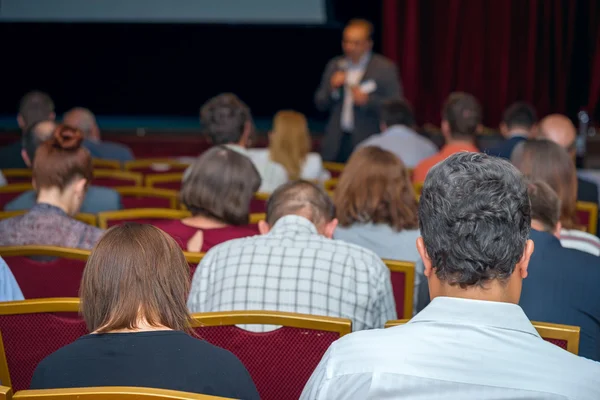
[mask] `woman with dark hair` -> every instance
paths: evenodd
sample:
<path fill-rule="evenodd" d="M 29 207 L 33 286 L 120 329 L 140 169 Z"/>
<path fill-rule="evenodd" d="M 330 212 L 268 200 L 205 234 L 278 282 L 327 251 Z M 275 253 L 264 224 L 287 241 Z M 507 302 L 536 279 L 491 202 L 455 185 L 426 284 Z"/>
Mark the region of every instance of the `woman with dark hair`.
<path fill-rule="evenodd" d="M 84 270 L 80 291 L 82 315 L 91 334 L 82 337 L 47 357 L 36 368 L 30 385 L 32 389 L 66 388 L 104 386 L 137 386 L 176 390 L 234 398 L 255 399 L 259 397 L 248 371 L 233 354 L 189 335 L 191 319 L 186 303 L 190 287 L 188 263 L 176 242 L 162 231 L 150 225 L 124 224 L 109 229 L 93 250 Z"/>
<path fill-rule="evenodd" d="M 76 248 L 91 249 L 104 231 L 73 219 L 73 216 L 78 213 L 93 175 L 92 159 L 88 151 L 82 147 L 83 133 L 78 129 L 63 124 L 57 126 L 52 137 L 37 149 L 32 169 L 33 185 L 37 193 L 37 204 L 26 213 L 0 222 L 0 245 L 47 245 Z"/>
<path fill-rule="evenodd" d="M 162 221 L 154 224 L 178 240 L 183 249 L 194 252 L 205 252 L 216 245 L 229 240 L 259 234 L 257 228 L 249 225 L 250 203 L 261 182 L 260 176 L 249 158 L 224 146 L 216 146 L 203 153 L 190 167 L 184 179 L 180 196 L 182 202 L 193 215 L 182 220 Z"/>

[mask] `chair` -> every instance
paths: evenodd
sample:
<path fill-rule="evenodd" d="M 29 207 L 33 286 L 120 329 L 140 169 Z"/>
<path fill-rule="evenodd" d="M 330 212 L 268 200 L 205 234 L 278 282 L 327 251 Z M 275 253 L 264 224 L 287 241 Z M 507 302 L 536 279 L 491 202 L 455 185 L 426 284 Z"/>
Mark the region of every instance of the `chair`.
<path fill-rule="evenodd" d="M 10 400 L 13 398 L 12 394 L 12 390 L 10 387 L 4 386 L 0 386 L 0 400 Z"/>
<path fill-rule="evenodd" d="M 256 194 L 255 192 L 253 199 L 251 200 L 250 207 L 250 212 L 253 213 L 265 213 L 266 211 L 266 203 L 270 195 L 271 194 L 267 193 L 257 192 Z"/>
<path fill-rule="evenodd" d="M 260 221 L 262 220 L 266 220 L 266 213 L 251 213 L 249 217 L 249 224 L 256 224 Z"/>
<path fill-rule="evenodd" d="M 329 192 L 330 191 L 334 191 L 336 187 L 339 182 L 339 178 L 332 178 L 330 179 L 325 181 L 324 184 L 324 189 Z"/>
<path fill-rule="evenodd" d="M 177 160 L 162 158 L 154 158 L 150 159 L 141 159 L 124 162 L 124 169 L 127 171 L 132 171 L 140 173 L 144 175 L 160 173 L 164 173 L 183 172 L 188 168 L 190 164 L 177 161 Z"/>
<path fill-rule="evenodd" d="M 105 159 L 93 158 L 92 161 L 93 168 L 104 169 L 110 169 L 121 170 L 121 162 L 117 160 L 109 160 Z"/>
<path fill-rule="evenodd" d="M 3 169 L 2 174 L 6 179 L 9 184 L 16 183 L 31 183 L 32 179 L 32 170 L 27 168 L 21 169 Z"/>
<path fill-rule="evenodd" d="M 544 340 L 556 345 L 568 351 L 573 354 L 578 355 L 580 335 L 580 327 L 567 325 L 530 321 L 539 334 Z M 407 323 L 410 319 L 402 319 L 401 320 L 387 321 L 384 328 L 389 328 Z"/>
<path fill-rule="evenodd" d="M 390 271 L 390 276 L 397 314 L 403 318 L 411 318 L 413 313 L 413 300 L 414 290 L 415 268 L 415 264 L 410 262 L 391 260 L 383 260 L 383 261 Z"/>
<path fill-rule="evenodd" d="M 142 208 L 140 209 L 136 209 L 112 211 L 102 212 L 98 214 L 98 226 L 102 229 L 106 229 L 117 224 L 125 222 L 151 223 L 157 220 L 174 219 L 182 219 L 191 216 L 189 211 L 155 208 Z"/>
<path fill-rule="evenodd" d="M 29 183 L 15 183 L 6 185 L 0 187 L 0 208 L 2 209 L 11 201 L 23 193 L 34 189 L 30 181 Z"/>
<path fill-rule="evenodd" d="M 89 387 L 87 388 L 53 389 L 37 390 L 23 390 L 16 393 L 12 398 L 19 400 L 122 400 L 208 400 L 233 400 L 220 397 L 163 389 L 135 387 Z"/>
<path fill-rule="evenodd" d="M 298 399 L 306 383 L 327 349 L 334 341 L 351 332 L 351 321 L 347 319 L 272 311 L 230 311 L 193 314 L 194 322 L 194 330 L 197 335 L 208 342 L 228 350 L 237 356 L 247 368 L 263 400 L 275 400 Z M 236 326 L 241 324 L 261 324 L 282 326 L 274 331 L 258 333 L 248 331 Z"/>
<path fill-rule="evenodd" d="M 38 364 L 47 356 L 87 333 L 85 322 L 75 314 L 79 311 L 79 298 L 56 298 L 54 299 L 39 299 L 0 303 L 0 380 L 4 385 L 11 386 L 15 392 L 28 388 L 34 371 Z"/>
<path fill-rule="evenodd" d="M 147 208 L 163 208 L 178 209 L 179 195 L 177 191 L 172 190 L 133 186 L 123 186 L 114 188 L 121 196 L 122 204 L 124 209 Z"/>
<path fill-rule="evenodd" d="M 577 201 L 576 205 L 576 209 L 578 221 L 586 227 L 586 231 L 591 234 L 596 235 L 597 234 L 598 212 L 598 204 L 590 202 Z"/>
<path fill-rule="evenodd" d="M 345 166 L 346 165 L 342 163 L 330 162 L 323 162 L 323 167 L 330 172 L 332 178 L 337 178 L 342 172 Z"/>
<path fill-rule="evenodd" d="M 197 267 L 205 255 L 206 253 L 203 252 L 197 253 L 190 252 L 184 251 L 184 254 L 190 268 L 190 277 L 193 278 L 193 276 Z"/>
<path fill-rule="evenodd" d="M 422 190 L 423 186 L 423 182 L 415 182 L 417 183 L 413 183 L 413 188 L 418 199 L 419 196 L 420 197 Z"/>
<path fill-rule="evenodd" d="M 94 177 L 92 183 L 97 186 L 111 187 L 130 186 L 135 186 L 142 187 L 143 178 L 142 174 L 126 171 L 122 171 L 111 169 L 99 169 L 93 171 Z"/>
<path fill-rule="evenodd" d="M 184 172 L 176 172 L 174 173 L 150 174 L 145 176 L 145 184 L 147 187 L 156 188 L 175 190 L 179 191 L 181 189 L 183 178 Z"/>
<path fill-rule="evenodd" d="M 93 226 L 97 226 L 97 219 L 96 215 L 87 213 L 80 213 L 76 215 L 75 214 L 74 218 L 80 221 Z M 7 219 L 24 214 L 29 210 L 17 210 L 13 211 L 0 211 L 0 220 Z"/>
<path fill-rule="evenodd" d="M 25 298 L 78 297 L 80 284 L 84 267 L 90 254 L 89 250 L 74 249 L 49 246 L 27 245 L 29 246 L 8 246 L 0 247 L 0 255 L 6 262 L 18 283 Z"/>

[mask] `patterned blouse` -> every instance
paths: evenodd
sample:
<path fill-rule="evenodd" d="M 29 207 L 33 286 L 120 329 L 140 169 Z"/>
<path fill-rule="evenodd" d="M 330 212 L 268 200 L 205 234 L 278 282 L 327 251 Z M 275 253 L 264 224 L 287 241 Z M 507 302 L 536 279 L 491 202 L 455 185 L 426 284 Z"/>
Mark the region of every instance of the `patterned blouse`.
<path fill-rule="evenodd" d="M 66 214 L 61 208 L 44 203 L 38 203 L 25 214 L 8 219 L 0 221 L 0 246 L 37 245 L 45 245 L 85 249 L 91 249 L 103 234 L 102 230 L 74 219 Z"/>

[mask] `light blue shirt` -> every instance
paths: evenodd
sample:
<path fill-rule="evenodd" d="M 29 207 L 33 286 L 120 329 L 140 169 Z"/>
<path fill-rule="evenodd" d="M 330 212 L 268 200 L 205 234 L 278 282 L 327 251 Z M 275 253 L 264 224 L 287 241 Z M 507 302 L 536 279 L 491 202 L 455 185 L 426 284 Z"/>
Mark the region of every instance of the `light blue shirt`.
<path fill-rule="evenodd" d="M 0 302 L 24 300 L 24 297 L 19 286 L 6 262 L 0 257 Z"/>
<path fill-rule="evenodd" d="M 382 133 L 370 136 L 356 147 L 372 146 L 376 146 L 393 153 L 402 160 L 407 168 L 413 168 L 420 162 L 425 159 L 438 153 L 438 148 L 429 140 L 408 127 L 403 125 L 393 125 Z"/>
<path fill-rule="evenodd" d="M 301 400 L 363 400 L 420 399 L 452 400 L 475 399 L 479 400 L 518 399 L 585 400 L 600 399 L 600 364 L 574 355 L 542 339 L 518 305 L 506 303 L 444 297 L 437 297 L 407 324 L 387 329 L 358 332 L 348 335 L 333 343 L 326 353 L 304 389 Z"/>

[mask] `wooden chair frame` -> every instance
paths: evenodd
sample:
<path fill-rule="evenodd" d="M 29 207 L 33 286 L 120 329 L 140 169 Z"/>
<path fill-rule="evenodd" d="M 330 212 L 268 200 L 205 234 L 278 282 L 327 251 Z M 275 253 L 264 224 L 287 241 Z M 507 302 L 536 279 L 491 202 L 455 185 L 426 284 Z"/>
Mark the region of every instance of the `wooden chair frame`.
<path fill-rule="evenodd" d="M 199 264 L 203 258 L 206 254 L 205 252 L 199 252 L 197 253 L 184 251 L 184 255 L 186 259 L 187 262 L 193 264 Z"/>
<path fill-rule="evenodd" d="M 172 209 L 154 208 L 142 208 L 138 209 L 133 209 L 112 211 L 102 212 L 98 214 L 98 227 L 102 229 L 108 229 L 108 221 L 118 221 L 132 219 L 182 219 L 191 216 L 191 213 L 188 211 Z"/>
<path fill-rule="evenodd" d="M 260 200 L 267 201 L 269 198 L 271 194 L 269 193 L 261 192 L 257 192 L 254 194 L 254 198 L 258 200 Z"/>
<path fill-rule="evenodd" d="M 340 337 L 352 332 L 352 322 L 348 319 L 285 312 L 271 311 L 227 311 L 225 312 L 216 312 L 196 313 L 192 314 L 193 322 L 191 327 L 218 326 L 227 326 L 247 324 L 276 325 L 302 329 L 311 329 L 339 333 Z"/>
<path fill-rule="evenodd" d="M 146 187 L 154 188 L 156 184 L 165 183 L 173 183 L 182 182 L 184 173 L 182 172 L 178 172 L 176 173 L 152 174 L 146 175 L 145 179 L 145 183 Z"/>
<path fill-rule="evenodd" d="M 573 354 L 578 355 L 580 336 L 580 327 L 560 324 L 531 321 L 532 324 L 542 338 L 564 340 L 567 342 L 567 351 Z M 389 328 L 407 323 L 410 319 L 403 319 L 399 320 L 387 321 L 384 328 Z"/>
<path fill-rule="evenodd" d="M 333 192 L 335 188 L 338 184 L 339 182 L 339 178 L 333 178 L 326 180 L 324 183 L 324 189 L 329 192 L 330 191 L 332 191 Z"/>
<path fill-rule="evenodd" d="M 398 316 L 402 316 L 402 318 L 411 318 L 413 313 L 414 293 L 415 265 L 415 263 L 403 261 L 391 260 L 383 260 L 384 264 L 390 269 L 390 272 L 401 272 L 405 274 L 404 303 L 404 310 L 397 310 Z"/>
<path fill-rule="evenodd" d="M 30 256 L 45 256 L 56 257 L 79 260 L 87 261 L 87 260 L 91 253 L 89 250 L 53 246 L 35 245 L 27 245 L 23 246 L 0 246 L 0 256 L 4 257 L 19 256 L 29 257 Z M 0 307 L 4 304 L 0 303 Z"/>
<path fill-rule="evenodd" d="M 123 196 L 133 196 L 148 197 L 161 198 L 169 200 L 169 205 L 170 209 L 177 209 L 179 200 L 179 193 L 174 190 L 165 189 L 153 188 L 138 186 L 120 186 L 118 187 L 114 187 L 113 189 Z"/>
<path fill-rule="evenodd" d="M 30 314 L 34 313 L 79 312 L 80 299 L 76 298 L 42 298 L 38 299 L 31 299 L 22 301 L 0 302 L 0 315 Z M 1 333 L 0 334 L 0 381 L 5 385 L 12 386 L 5 350 Z M 21 254 L 11 254 L 14 255 L 23 255 Z"/>
<path fill-rule="evenodd" d="M 95 214 L 83 213 L 79 213 L 74 216 L 75 219 L 85 223 L 93 226 L 97 226 L 97 218 Z M 25 214 L 29 210 L 16 210 L 12 211 L 0 211 L 0 220 L 6 219 Z"/>
<path fill-rule="evenodd" d="M 323 162 L 322 164 L 324 169 L 329 170 L 327 171 L 343 172 L 345 165 L 344 163 L 330 162 Z"/>
<path fill-rule="evenodd" d="M 167 164 L 171 167 L 175 167 L 185 169 L 191 164 L 182 162 L 167 158 L 149 158 L 147 159 L 140 159 L 136 160 L 128 161 L 124 163 L 124 171 L 130 171 L 136 169 L 150 168 L 154 164 Z"/>
<path fill-rule="evenodd" d="M 21 183 L 14 183 L 5 185 L 0 187 L 0 193 L 22 193 L 31 190 L 33 190 L 33 185 L 29 182 L 25 183 L 25 182 Z"/>
<path fill-rule="evenodd" d="M 190 400 L 233 400 L 221 397 L 163 389 L 159 389 L 138 387 L 90 387 L 86 388 L 55 389 L 35 390 L 23 390 L 16 393 L 12 398 L 16 400 L 122 400 Z"/>
<path fill-rule="evenodd" d="M 32 170 L 28 168 L 11 168 L 7 169 L 2 169 L 2 174 L 7 178 L 27 178 L 31 179 L 32 177 Z"/>
<path fill-rule="evenodd" d="M 12 393 L 12 388 L 10 387 L 4 386 L 0 386 L 0 400 L 10 400 L 13 398 Z"/>
<path fill-rule="evenodd" d="M 143 182 L 143 175 L 140 173 L 128 171 L 124 171 L 111 169 L 94 169 L 93 174 L 94 178 L 111 178 L 116 179 L 129 180 L 134 181 L 134 185 L 128 185 L 133 186 L 141 187 Z"/>
<path fill-rule="evenodd" d="M 107 159 L 93 158 L 92 160 L 92 164 L 94 168 L 104 169 L 108 169 L 121 170 L 122 166 L 120 161 Z"/>
<path fill-rule="evenodd" d="M 249 216 L 249 224 L 256 224 L 262 220 L 266 220 L 266 213 L 251 213 Z"/>
<path fill-rule="evenodd" d="M 586 227 L 588 233 L 596 235 L 597 231 L 598 215 L 598 204 L 593 203 L 591 202 L 577 201 L 576 206 L 576 211 L 583 211 L 588 213 L 589 215 L 588 223 Z"/>

